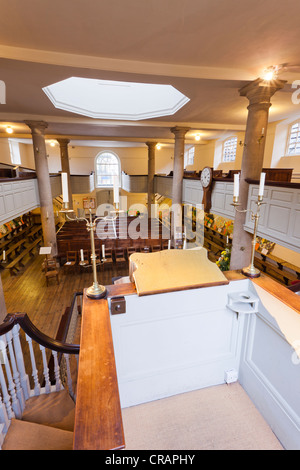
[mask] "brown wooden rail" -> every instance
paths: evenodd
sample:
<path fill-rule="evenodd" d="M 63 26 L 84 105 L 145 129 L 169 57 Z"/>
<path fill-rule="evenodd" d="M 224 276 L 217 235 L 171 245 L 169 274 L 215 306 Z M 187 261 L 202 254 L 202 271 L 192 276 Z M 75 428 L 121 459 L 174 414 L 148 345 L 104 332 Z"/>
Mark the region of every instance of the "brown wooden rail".
<path fill-rule="evenodd" d="M 26 313 L 13 313 L 6 316 L 3 322 L 0 326 L 0 335 L 4 334 L 11 330 L 15 324 L 19 324 L 23 331 L 30 337 L 39 344 L 45 347 L 58 352 L 70 354 L 79 354 L 79 345 L 72 344 L 68 344 L 50 337 L 41 332 L 31 321 Z"/>
<path fill-rule="evenodd" d="M 82 319 L 78 376 L 74 435 L 74 450 L 104 450 L 121 449 L 125 447 L 123 427 L 113 344 L 108 304 L 106 299 L 93 300 L 87 297 L 84 290 L 83 300 Z"/>

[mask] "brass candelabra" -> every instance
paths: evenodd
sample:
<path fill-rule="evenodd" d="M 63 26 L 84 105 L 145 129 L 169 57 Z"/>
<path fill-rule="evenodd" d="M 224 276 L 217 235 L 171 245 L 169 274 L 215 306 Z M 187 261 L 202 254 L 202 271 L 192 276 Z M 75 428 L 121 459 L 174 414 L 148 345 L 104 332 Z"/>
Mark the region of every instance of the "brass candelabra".
<path fill-rule="evenodd" d="M 249 277 L 255 278 L 260 276 L 260 272 L 254 265 L 255 250 L 257 233 L 258 222 L 260 217 L 260 208 L 263 203 L 263 196 L 258 194 L 258 198 L 256 202 L 257 208 L 256 214 L 251 209 L 251 219 L 254 220 L 254 229 L 252 241 L 252 245 L 251 260 L 249 266 L 242 269 L 243 274 Z M 239 210 L 237 207 L 241 205 L 238 202 L 238 196 L 234 196 L 232 205 L 233 205 L 236 212 L 244 213 L 247 212 L 247 209 L 243 210 Z"/>
<path fill-rule="evenodd" d="M 106 293 L 106 288 L 98 283 L 97 276 L 96 259 L 97 257 L 95 252 L 95 248 L 94 233 L 96 229 L 96 222 L 104 217 L 96 217 L 93 221 L 91 209 L 89 209 L 89 219 L 82 217 L 70 217 L 69 214 L 73 213 L 75 216 L 74 210 L 68 209 L 68 203 L 64 203 L 63 209 L 60 212 L 64 213 L 67 219 L 71 221 L 78 221 L 82 220 L 86 222 L 87 231 L 90 232 L 91 248 L 91 257 L 93 273 L 93 284 L 87 289 L 86 293 L 88 297 L 92 298 L 97 299 L 105 297 Z"/>

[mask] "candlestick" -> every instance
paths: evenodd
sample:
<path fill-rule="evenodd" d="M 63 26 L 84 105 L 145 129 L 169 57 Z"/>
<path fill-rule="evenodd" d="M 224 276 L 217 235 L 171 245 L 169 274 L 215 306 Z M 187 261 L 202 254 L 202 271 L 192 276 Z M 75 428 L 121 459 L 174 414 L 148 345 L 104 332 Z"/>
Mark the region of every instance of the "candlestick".
<path fill-rule="evenodd" d="M 260 272 L 254 265 L 255 250 L 256 242 L 257 230 L 258 222 L 260 215 L 260 207 L 263 203 L 263 196 L 258 194 L 258 198 L 256 202 L 257 206 L 257 211 L 255 215 L 251 209 L 251 217 L 254 222 L 254 231 L 252 240 L 252 244 L 251 261 L 248 267 L 242 269 L 242 273 L 249 277 L 255 278 L 260 276 Z M 241 210 L 237 208 L 240 204 L 238 202 L 238 198 L 233 196 L 233 201 L 232 205 L 233 205 L 236 212 L 243 213 L 247 212 L 247 209 L 243 209 Z"/>
<path fill-rule="evenodd" d="M 237 174 L 234 174 L 234 197 L 238 198 L 239 194 L 239 173 L 235 173 Z"/>
<path fill-rule="evenodd" d="M 262 197 L 264 193 L 264 188 L 266 173 L 261 173 L 260 179 L 260 183 L 259 188 L 258 196 Z"/>
<path fill-rule="evenodd" d="M 62 191 L 63 197 L 63 201 L 64 203 L 68 203 L 69 202 L 68 189 L 68 177 L 67 173 L 63 172 L 61 174 Z"/>
<path fill-rule="evenodd" d="M 96 224 L 97 220 L 105 218 L 103 217 L 96 217 L 93 222 L 92 216 L 92 212 L 89 208 L 89 220 L 84 217 L 69 217 L 68 213 L 72 211 L 67 210 L 63 210 L 60 212 L 65 213 L 65 215 L 69 220 L 74 221 L 84 220 L 86 223 L 87 231 L 91 232 L 90 233 L 91 247 L 91 255 L 93 274 L 93 285 L 86 289 L 86 295 L 91 298 L 97 299 L 102 298 L 106 295 L 106 288 L 98 283 L 97 278 L 96 257 L 95 248 L 94 233 L 96 229 Z"/>

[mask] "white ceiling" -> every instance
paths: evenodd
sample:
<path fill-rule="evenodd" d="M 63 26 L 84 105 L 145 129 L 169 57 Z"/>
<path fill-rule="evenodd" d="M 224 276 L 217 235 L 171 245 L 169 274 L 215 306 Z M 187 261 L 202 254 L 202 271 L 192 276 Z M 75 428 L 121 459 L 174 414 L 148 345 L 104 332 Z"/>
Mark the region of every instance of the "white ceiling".
<path fill-rule="evenodd" d="M 261 76 L 263 69 L 271 65 L 288 63 L 287 69 L 283 69 L 279 77 L 288 81 L 284 88 L 273 96 L 270 114 L 270 122 L 300 114 L 300 106 L 292 103 L 292 81 L 300 78 L 300 60 L 299 25 L 300 3 L 296 0 L 281 2 L 253 0 L 147 0 L 84 0 L 27 0 L 25 9 L 23 0 L 11 0 L 2 7 L 0 19 L 0 79 L 6 83 L 6 104 L 0 104 L 0 137 L 4 135 L 4 126 L 11 122 L 19 138 L 29 137 L 30 132 L 23 121 L 30 119 L 48 121 L 47 137 L 67 136 L 76 141 L 111 141 L 140 143 L 149 140 L 171 143 L 175 140 L 170 128 L 176 125 L 191 127 L 186 139 L 191 141 L 199 130 L 205 141 L 245 128 L 248 100 L 239 96 L 239 88 L 249 81 Z M 71 112 L 56 109 L 41 89 L 72 76 L 102 80 L 115 80 L 172 85 L 191 100 L 173 115 L 136 122 L 87 118 Z"/>

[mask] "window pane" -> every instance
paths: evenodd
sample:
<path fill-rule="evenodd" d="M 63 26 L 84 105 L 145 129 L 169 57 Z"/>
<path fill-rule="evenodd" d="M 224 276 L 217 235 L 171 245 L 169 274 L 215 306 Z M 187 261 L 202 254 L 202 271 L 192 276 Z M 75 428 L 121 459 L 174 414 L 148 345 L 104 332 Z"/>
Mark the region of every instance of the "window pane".
<path fill-rule="evenodd" d="M 223 151 L 223 161 L 234 161 L 236 157 L 237 139 L 237 137 L 233 137 L 233 138 L 228 139 L 224 142 Z"/>
<path fill-rule="evenodd" d="M 118 176 L 120 173 L 119 161 L 117 157 L 113 154 L 109 152 L 105 152 L 98 156 L 97 160 L 96 165 L 97 186 L 108 186 L 112 187 L 114 184 L 114 176 Z"/>

